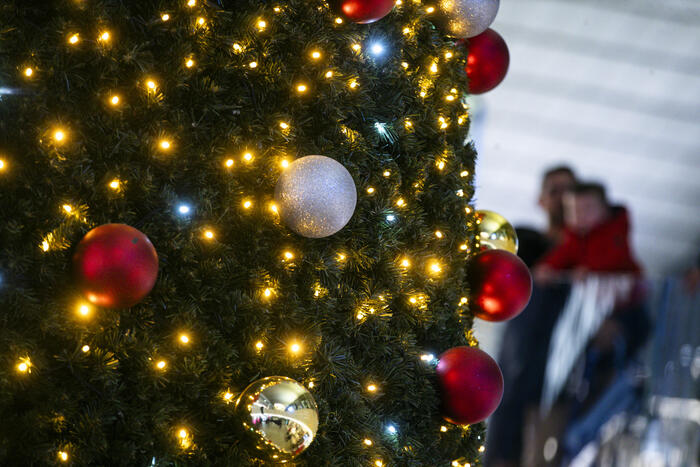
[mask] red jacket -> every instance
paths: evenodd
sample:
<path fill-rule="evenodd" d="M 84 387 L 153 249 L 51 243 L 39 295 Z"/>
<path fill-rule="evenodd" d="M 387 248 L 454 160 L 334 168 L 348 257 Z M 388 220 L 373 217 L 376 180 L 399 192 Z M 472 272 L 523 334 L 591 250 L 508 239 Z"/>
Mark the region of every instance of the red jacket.
<path fill-rule="evenodd" d="M 582 235 L 567 229 L 564 233 L 564 240 L 541 260 L 540 264 L 546 265 L 556 270 L 572 270 L 578 268 L 584 268 L 591 271 L 622 272 L 641 272 L 640 268 L 633 256 L 629 242 L 629 221 L 627 212 L 624 207 L 614 207 L 611 211 L 611 216 L 608 220 Z"/>

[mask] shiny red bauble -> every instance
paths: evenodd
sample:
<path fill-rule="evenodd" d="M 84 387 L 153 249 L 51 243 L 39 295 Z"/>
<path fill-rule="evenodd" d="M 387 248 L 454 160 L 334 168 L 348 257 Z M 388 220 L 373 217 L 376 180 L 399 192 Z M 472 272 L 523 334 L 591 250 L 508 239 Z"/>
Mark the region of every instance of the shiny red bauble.
<path fill-rule="evenodd" d="M 467 61 L 465 69 L 468 77 L 470 94 L 482 94 L 496 87 L 504 78 L 508 70 L 510 58 L 508 48 L 503 38 L 496 32 L 490 28 L 482 33 L 469 39 L 464 43 L 468 50 Z"/>
<path fill-rule="evenodd" d="M 395 0 L 335 0 L 334 7 L 350 20 L 354 22 L 363 24 L 375 22 L 388 14 L 393 8 L 395 4 Z"/>
<path fill-rule="evenodd" d="M 522 312 L 529 302 L 532 292 L 532 277 L 525 263 L 517 256 L 505 250 L 487 250 L 479 253 L 471 259 L 468 265 L 468 278 L 471 289 L 470 300 L 471 309 L 478 318 L 489 321 L 504 321 L 513 318 Z"/>
<path fill-rule="evenodd" d="M 152 289 L 156 281 L 158 270 L 158 257 L 155 249 L 147 236 L 135 228 L 122 224 L 106 224 L 95 228 L 88 232 L 79 243 L 73 257 L 73 266 L 74 276 L 78 287 L 87 299 L 94 305 L 111 308 L 124 308 L 132 306 L 141 301 Z"/>
<path fill-rule="evenodd" d="M 504 383 L 502 374 L 498 364 L 486 353 L 474 347 L 459 346 L 448 350 L 440 355 L 437 370 L 438 381 L 441 389 L 443 417 L 449 422 L 460 425 L 471 424 L 482 421 L 495 411 L 502 399 Z"/>

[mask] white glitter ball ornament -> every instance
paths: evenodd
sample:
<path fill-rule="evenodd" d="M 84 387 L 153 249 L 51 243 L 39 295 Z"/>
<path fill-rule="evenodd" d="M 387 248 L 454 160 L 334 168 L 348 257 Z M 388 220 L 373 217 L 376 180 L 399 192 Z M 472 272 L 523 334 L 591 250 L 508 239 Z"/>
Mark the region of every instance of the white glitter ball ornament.
<path fill-rule="evenodd" d="M 500 0 L 440 0 L 438 3 L 438 8 L 441 14 L 444 25 L 450 35 L 460 38 L 468 38 L 473 37 L 485 31 L 493 22 L 498 12 Z"/>
<path fill-rule="evenodd" d="M 337 232 L 345 226 L 352 216 L 356 205 L 357 195 L 355 184 L 350 174 L 342 164 L 326 156 L 311 155 L 295 160 L 279 177 L 275 191 L 275 198 L 283 222 L 291 229 L 300 235 L 311 238 L 320 238 L 329 236 Z"/>

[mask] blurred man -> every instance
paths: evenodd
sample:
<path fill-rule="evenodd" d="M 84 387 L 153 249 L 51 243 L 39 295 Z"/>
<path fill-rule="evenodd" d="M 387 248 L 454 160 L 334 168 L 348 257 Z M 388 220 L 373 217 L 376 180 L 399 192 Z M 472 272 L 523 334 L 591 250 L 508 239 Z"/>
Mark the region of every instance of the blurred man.
<path fill-rule="evenodd" d="M 504 396 L 501 405 L 490 420 L 486 465 L 492 467 L 512 467 L 521 465 L 525 413 L 539 403 L 550 337 L 557 315 L 553 311 L 561 308 L 569 288 L 562 288 L 549 297 L 545 303 L 536 288 L 526 311 L 507 323 L 499 359 L 505 382 Z M 519 255 L 528 266 L 532 266 L 563 239 L 564 225 L 563 194 L 576 185 L 576 178 L 572 169 L 566 166 L 557 166 L 546 171 L 543 177 L 538 203 L 547 216 L 548 224 L 545 233 L 527 228 L 516 228 L 519 241 Z"/>

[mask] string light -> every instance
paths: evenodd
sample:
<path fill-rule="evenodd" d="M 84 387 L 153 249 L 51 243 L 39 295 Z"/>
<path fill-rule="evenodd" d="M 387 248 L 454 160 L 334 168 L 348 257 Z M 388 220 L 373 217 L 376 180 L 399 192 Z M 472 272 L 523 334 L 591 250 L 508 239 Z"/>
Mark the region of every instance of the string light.
<path fill-rule="evenodd" d="M 75 33 L 76 34 L 71 35 L 68 40 L 69 44 L 74 45 L 78 43 L 79 41 L 79 34 Z"/>
<path fill-rule="evenodd" d="M 405 69 L 407 69 L 409 66 L 408 62 L 403 61 L 402 63 L 401 61 L 401 66 Z"/>
<path fill-rule="evenodd" d="M 372 440 L 368 439 L 370 438 L 366 438 L 363 440 L 363 444 L 366 446 L 372 446 L 373 444 Z"/>
<path fill-rule="evenodd" d="M 468 303 L 468 298 L 466 297 L 461 297 L 459 304 L 462 305 L 464 305 Z"/>
<path fill-rule="evenodd" d="M 465 244 L 461 244 L 459 248 L 461 249 L 459 250 L 466 251 L 468 248 L 469 247 Z"/>
<path fill-rule="evenodd" d="M 257 23 L 256 25 L 259 31 L 264 31 L 267 26 L 266 20 L 260 19 Z"/>
<path fill-rule="evenodd" d="M 182 428 L 178 430 L 177 434 L 178 440 L 180 447 L 184 449 L 188 449 L 191 446 L 192 442 L 190 434 L 185 428 Z"/>
<path fill-rule="evenodd" d="M 27 77 L 31 77 L 33 74 L 33 69 L 30 67 L 26 67 L 24 70 L 24 75 Z"/>
<path fill-rule="evenodd" d="M 310 53 L 312 59 L 316 60 L 320 59 L 322 55 L 321 54 L 319 51 L 315 50 Z"/>
<path fill-rule="evenodd" d="M 85 353 L 89 352 L 90 348 L 89 345 L 86 344 L 81 347 L 81 351 L 84 353 Z"/>
<path fill-rule="evenodd" d="M 366 191 L 367 191 L 367 193 L 371 195 L 372 194 L 376 191 L 374 187 L 368 187 Z"/>
<path fill-rule="evenodd" d="M 409 27 L 404 27 L 402 31 L 404 35 L 410 35 L 412 31 L 411 30 Z"/>
<path fill-rule="evenodd" d="M 259 64 L 255 61 L 251 61 L 249 64 L 249 67 L 252 69 L 256 68 L 258 65 Z"/>
<path fill-rule="evenodd" d="M 274 10 L 277 14 L 278 13 L 281 11 L 281 8 L 277 6 L 273 8 L 273 12 Z"/>
<path fill-rule="evenodd" d="M 55 142 L 61 143 L 66 139 L 66 135 L 65 131 L 61 129 L 56 129 L 53 134 L 53 138 Z"/>
<path fill-rule="evenodd" d="M 63 462 L 67 462 L 69 458 L 69 456 L 67 452 L 63 451 L 58 451 L 57 455 L 58 455 L 59 460 Z"/>
<path fill-rule="evenodd" d="M 198 26 L 202 27 L 203 26 L 206 24 L 206 21 L 204 17 L 198 17 L 196 21 Z"/>
<path fill-rule="evenodd" d="M 464 170 L 460 172 L 460 177 L 467 177 L 469 174 L 469 172 L 465 170 Z"/>
<path fill-rule="evenodd" d="M 179 335 L 179 341 L 183 344 L 189 344 L 190 340 L 190 338 L 187 334 L 183 333 Z"/>
<path fill-rule="evenodd" d="M 261 351 L 264 347 L 264 343 L 261 341 L 257 341 L 255 344 L 255 348 L 259 351 Z"/>
<path fill-rule="evenodd" d="M 234 163 L 234 160 L 229 158 L 224 163 L 225 167 L 229 168 L 233 167 Z"/>
<path fill-rule="evenodd" d="M 288 130 L 290 128 L 289 124 L 283 121 L 279 123 L 279 125 L 282 130 Z"/>
<path fill-rule="evenodd" d="M 43 240 L 45 241 L 42 241 L 41 249 L 45 252 L 46 252 L 49 250 L 50 246 L 48 242 L 49 241 Z"/>
<path fill-rule="evenodd" d="M 187 5 L 189 7 L 194 7 L 196 4 L 196 0 L 188 0 Z"/>
<path fill-rule="evenodd" d="M 481 453 L 485 452 L 485 446 L 483 445 L 481 445 L 478 450 Z"/>
<path fill-rule="evenodd" d="M 455 96 L 451 94 L 447 94 L 449 95 L 445 96 L 445 100 L 448 100 L 446 101 L 451 102 L 455 100 Z"/>
<path fill-rule="evenodd" d="M 332 70 L 328 70 L 325 74 L 325 77 L 328 78 L 332 78 L 333 76 L 333 72 Z"/>
<path fill-rule="evenodd" d="M 193 59 L 192 58 L 188 58 L 185 63 L 185 65 L 187 68 L 191 68 L 193 67 L 195 63 Z"/>
<path fill-rule="evenodd" d="M 403 198 L 399 198 L 396 202 L 396 205 L 399 207 L 404 207 L 406 204 L 405 200 Z"/>
<path fill-rule="evenodd" d="M 243 207 L 246 209 L 248 209 L 252 207 L 252 201 L 248 200 L 245 200 L 243 203 Z"/>
<path fill-rule="evenodd" d="M 160 370 L 164 370 L 166 368 L 167 364 L 164 360 L 160 360 L 155 364 L 156 368 Z"/>
<path fill-rule="evenodd" d="M 82 304 L 78 306 L 77 310 L 78 314 L 82 316 L 83 317 L 88 317 L 91 311 L 90 307 L 86 304 Z"/>
<path fill-rule="evenodd" d="M 170 18 L 170 15 L 167 13 L 165 13 L 161 15 L 161 19 L 163 22 L 167 22 Z"/>
<path fill-rule="evenodd" d="M 401 267 L 405 268 L 409 268 L 410 266 L 410 260 L 407 258 L 402 258 L 400 262 Z"/>
<path fill-rule="evenodd" d="M 435 10 L 436 9 L 432 6 L 430 6 L 426 8 L 426 12 L 429 14 L 433 13 Z"/>
<path fill-rule="evenodd" d="M 109 187 L 110 188 L 114 190 L 119 190 L 121 185 L 121 184 L 120 180 L 116 179 L 111 180 L 108 185 Z"/>
<path fill-rule="evenodd" d="M 435 230 L 435 235 L 438 239 L 442 239 L 443 237 L 443 233 L 441 231 L 437 230 L 436 232 Z"/>
<path fill-rule="evenodd" d="M 191 211 L 191 207 L 189 205 L 182 203 L 184 204 L 180 204 L 177 209 L 178 213 L 184 216 L 188 215 Z"/>
<path fill-rule="evenodd" d="M 278 212 L 278 208 L 276 204 L 277 203 L 271 202 L 269 205 L 270 211 L 271 211 L 275 214 L 279 213 Z"/>
<path fill-rule="evenodd" d="M 436 62 L 433 62 L 429 68 L 431 73 L 437 73 L 438 71 L 438 67 Z"/>
<path fill-rule="evenodd" d="M 297 354 L 301 351 L 301 345 L 295 342 L 289 346 L 290 353 Z"/>
<path fill-rule="evenodd" d="M 243 160 L 246 162 L 251 162 L 253 159 L 253 154 L 250 152 L 245 152 L 243 156 Z"/>
<path fill-rule="evenodd" d="M 285 169 L 289 166 L 289 162 L 285 159 L 283 159 L 280 163 L 281 167 L 284 169 Z"/>
<path fill-rule="evenodd" d="M 292 260 L 294 258 L 294 254 L 290 251 L 285 251 L 283 254 L 284 259 L 290 261 L 288 260 Z"/>
<path fill-rule="evenodd" d="M 111 37 L 109 32 L 107 31 L 105 31 L 101 33 L 99 37 L 99 40 L 103 42 L 107 42 L 109 41 Z"/>
<path fill-rule="evenodd" d="M 354 89 L 358 87 L 359 85 L 359 83 L 355 80 L 354 79 L 350 81 L 349 86 L 352 89 Z"/>
<path fill-rule="evenodd" d="M 157 86 L 156 82 L 153 80 L 150 79 L 146 81 L 146 87 L 151 91 L 155 91 Z"/>
<path fill-rule="evenodd" d="M 440 116 L 439 115 L 438 120 L 441 129 L 445 129 L 448 128 L 449 124 L 445 118 L 446 117 Z"/>
<path fill-rule="evenodd" d="M 443 426 L 440 427 L 440 431 L 442 432 L 446 432 L 448 431 L 448 427 L 443 425 Z"/>
<path fill-rule="evenodd" d="M 389 176 L 390 178 L 391 172 L 390 170 L 386 170 L 383 172 L 383 176 L 388 178 Z"/>
<path fill-rule="evenodd" d="M 6 167 L 6 162 L 2 159 L 0 159 L 0 171 L 4 171 Z"/>
<path fill-rule="evenodd" d="M 378 389 L 378 388 L 375 384 L 371 383 L 367 385 L 366 388 L 367 391 L 372 393 L 377 391 Z"/>
<path fill-rule="evenodd" d="M 166 139 L 163 139 L 159 141 L 159 148 L 165 151 L 169 150 L 171 147 L 171 143 L 170 141 Z"/>
<path fill-rule="evenodd" d="M 31 368 L 32 364 L 30 359 L 28 358 L 30 357 L 23 357 L 25 358 L 21 358 L 16 368 L 21 373 L 27 373 L 31 372 Z"/>
<path fill-rule="evenodd" d="M 206 230 L 204 233 L 204 237 L 207 239 L 211 240 L 214 239 L 214 232 L 210 230 Z"/>
<path fill-rule="evenodd" d="M 383 467 L 384 464 L 382 460 L 378 459 L 376 459 L 374 465 L 377 467 Z"/>
<path fill-rule="evenodd" d="M 300 93 L 305 93 L 307 90 L 307 86 L 304 84 L 298 84 L 296 87 L 297 92 Z"/>
<path fill-rule="evenodd" d="M 374 42 L 370 47 L 370 53 L 375 56 L 379 56 L 383 55 L 385 51 L 385 47 L 382 43 L 378 42 Z"/>
<path fill-rule="evenodd" d="M 439 170 L 443 170 L 445 167 L 445 161 L 441 160 L 439 160 L 436 162 L 436 166 Z"/>
<path fill-rule="evenodd" d="M 356 43 L 351 45 L 352 50 L 358 53 L 361 51 L 361 45 Z"/>
<path fill-rule="evenodd" d="M 432 261 L 429 265 L 429 271 L 434 274 L 438 274 L 438 273 L 442 272 L 442 267 L 439 262 L 435 261 Z"/>
<path fill-rule="evenodd" d="M 263 295 L 267 298 L 271 297 L 272 293 L 272 289 L 268 288 L 265 288 L 263 292 Z"/>
<path fill-rule="evenodd" d="M 343 23 L 343 19 L 339 17 L 338 16 L 335 20 L 336 25 L 337 24 L 341 24 Z"/>
<path fill-rule="evenodd" d="M 342 253 L 338 253 L 337 259 L 341 262 L 344 261 L 347 257 L 346 255 Z"/>

